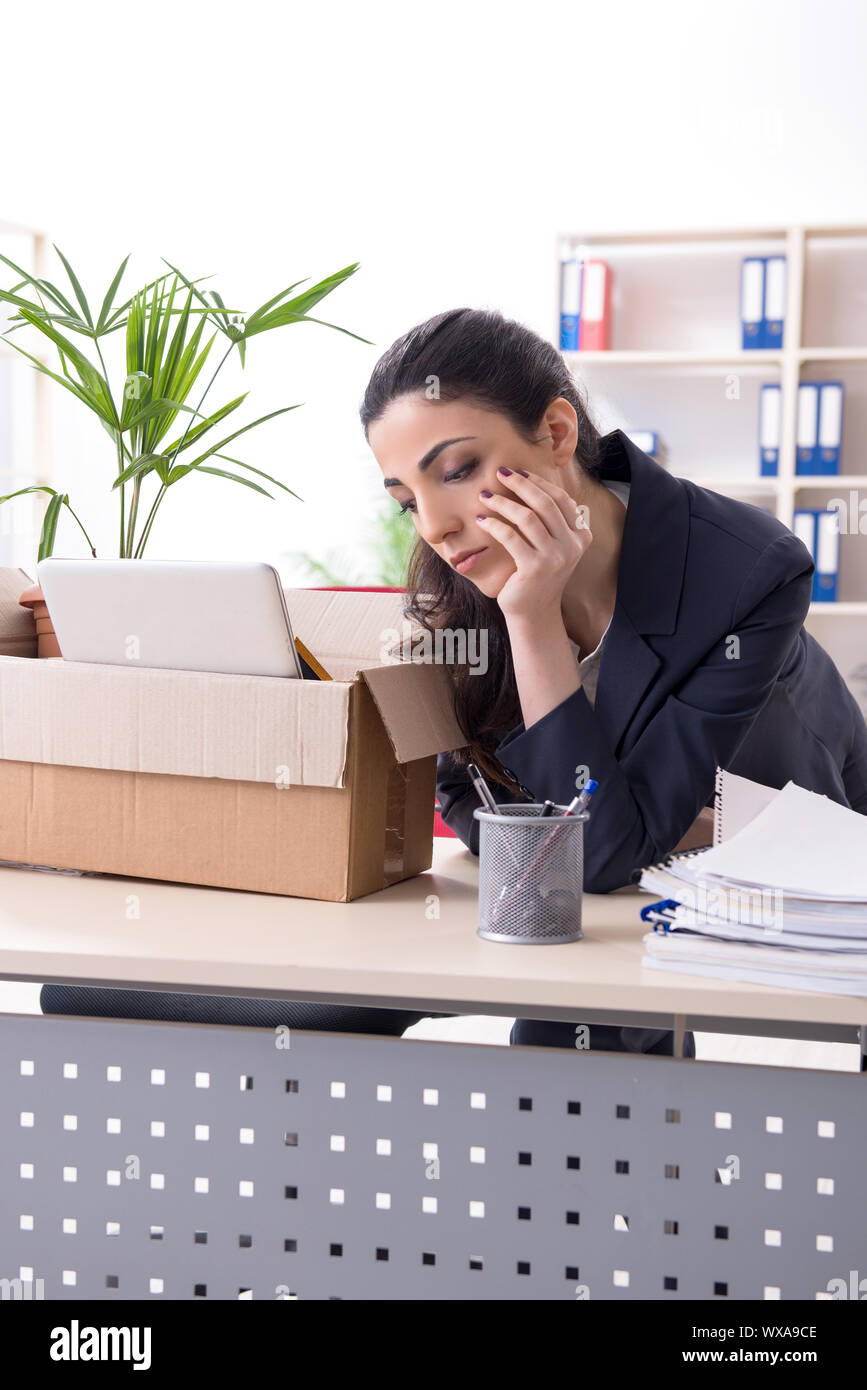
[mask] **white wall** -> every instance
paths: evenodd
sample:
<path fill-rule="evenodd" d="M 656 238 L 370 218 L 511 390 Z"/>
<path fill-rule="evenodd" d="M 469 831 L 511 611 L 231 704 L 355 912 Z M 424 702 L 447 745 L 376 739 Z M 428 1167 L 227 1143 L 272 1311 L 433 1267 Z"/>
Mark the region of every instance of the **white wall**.
<path fill-rule="evenodd" d="M 307 500 L 268 501 L 222 480 L 199 478 L 181 484 L 162 507 L 147 554 L 268 558 L 294 578 L 283 551 L 350 548 L 383 496 L 379 471 L 361 435 L 356 412 L 374 360 L 395 337 L 429 314 L 460 304 L 497 307 L 550 336 L 553 317 L 555 239 L 558 231 L 867 220 L 864 162 L 867 98 L 863 77 L 867 10 L 860 0 L 738 0 L 719 7 L 687 0 L 538 3 L 520 9 L 492 3 L 329 5 L 320 11 L 252 0 L 242 6 L 158 1 L 142 6 L 46 0 L 3 18 L 4 155 L 0 217 L 40 225 L 68 256 L 99 300 L 118 262 L 131 250 L 128 287 L 162 270 L 161 255 L 195 275 L 217 272 L 212 284 L 245 311 L 303 275 L 314 281 L 356 259 L 361 271 L 320 307 L 321 315 L 373 340 L 371 348 L 315 325 L 294 327 L 251 343 L 244 383 L 252 390 L 243 419 L 303 400 L 304 407 L 264 426 L 240 457 L 277 474 Z M 107 437 L 56 389 L 55 475 L 106 554 L 116 542 L 116 503 L 107 490 L 114 465 Z M 66 521 L 57 551 L 84 554 L 77 528 Z M 234 378 L 218 380 L 213 405 L 236 395 Z"/>

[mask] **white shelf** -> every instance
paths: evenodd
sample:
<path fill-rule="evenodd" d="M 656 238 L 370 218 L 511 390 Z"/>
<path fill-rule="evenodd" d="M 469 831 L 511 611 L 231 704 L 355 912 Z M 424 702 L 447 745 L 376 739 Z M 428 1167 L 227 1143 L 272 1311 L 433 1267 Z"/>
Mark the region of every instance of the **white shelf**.
<path fill-rule="evenodd" d="M 667 448 L 666 471 L 716 492 L 768 507 L 790 529 L 797 506 L 826 505 L 830 497 L 867 493 L 867 456 L 860 445 L 867 435 L 867 225 L 829 224 L 812 226 L 704 228 L 634 232 L 603 231 L 559 234 L 555 247 L 555 310 L 553 342 L 559 345 L 559 273 L 561 248 L 567 243 L 582 256 L 600 256 L 612 267 L 612 350 L 562 353 L 600 431 L 656 429 Z M 844 677 L 850 679 L 867 645 L 867 548 L 860 533 L 844 532 L 840 538 L 840 584 L 845 601 L 811 604 L 806 618 L 810 625 L 832 618 L 820 631 Z M 805 475 L 796 473 L 797 403 L 801 379 L 842 379 L 846 390 L 842 468 L 854 470 L 831 475 Z M 778 350 L 742 350 L 738 306 L 741 257 L 784 253 L 788 268 L 784 346 Z M 758 435 L 759 391 L 765 381 L 781 386 L 781 435 L 777 475 L 760 475 Z M 697 460 L 708 470 L 702 475 L 694 472 Z"/>

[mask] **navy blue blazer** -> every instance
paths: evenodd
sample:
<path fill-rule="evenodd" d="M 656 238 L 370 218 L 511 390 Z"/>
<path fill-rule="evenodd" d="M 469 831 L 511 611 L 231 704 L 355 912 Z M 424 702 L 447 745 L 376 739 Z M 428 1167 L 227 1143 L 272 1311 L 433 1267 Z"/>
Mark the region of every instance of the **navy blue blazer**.
<path fill-rule="evenodd" d="M 608 892 L 632 882 L 637 870 L 670 854 L 704 806 L 713 804 L 716 765 L 779 790 L 790 781 L 867 815 L 867 723 L 829 654 L 802 626 L 810 603 L 814 562 L 806 546 L 781 522 L 762 509 L 672 475 L 617 430 L 602 439 L 602 476 L 631 482 L 621 547 L 615 608 L 603 648 L 594 709 L 581 687 L 528 729 L 521 723 L 496 746 L 497 757 L 532 800 L 568 804 L 576 794 L 576 769 L 585 764 L 599 783 L 584 830 L 584 884 L 588 892 Z M 465 772 L 444 753 L 438 756 L 437 789 L 443 821 L 477 854 L 479 825 L 471 813 L 481 803 Z M 492 789 L 498 802 L 526 800 L 498 785 Z"/>

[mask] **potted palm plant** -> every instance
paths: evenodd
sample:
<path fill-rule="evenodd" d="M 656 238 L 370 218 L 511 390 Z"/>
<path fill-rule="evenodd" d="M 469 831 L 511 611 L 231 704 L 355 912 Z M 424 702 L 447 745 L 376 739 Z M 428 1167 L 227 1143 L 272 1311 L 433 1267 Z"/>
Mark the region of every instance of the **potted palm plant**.
<path fill-rule="evenodd" d="M 223 422 L 243 405 L 247 392 L 215 408 L 202 409 L 220 371 L 235 349 L 244 369 L 248 341 L 257 335 L 292 323 L 319 323 L 368 344 L 370 340 L 310 315 L 310 311 L 358 269 L 357 261 L 296 295 L 300 280 L 275 295 L 248 316 L 226 306 L 218 292 L 199 289 L 200 280 L 191 280 L 163 257 L 170 269 L 117 305 L 116 301 L 129 256 L 123 260 L 95 314 L 68 259 L 54 246 L 71 286 L 66 294 L 48 280 L 34 277 L 1 253 L 0 259 L 21 277 L 10 289 L 0 289 L 0 303 L 10 305 L 9 324 L 2 337 L 31 363 L 83 403 L 95 415 L 113 443 L 115 471 L 112 487 L 119 499 L 118 558 L 142 558 L 159 509 L 170 489 L 197 472 L 213 475 L 274 498 L 250 473 L 301 500 L 286 484 L 224 451 L 240 436 L 298 406 L 284 406 L 215 439 Z M 80 528 L 93 557 L 97 552 L 67 493 L 40 482 L 0 497 L 0 505 L 28 492 L 49 494 L 36 559 L 52 555 L 60 513 L 66 508 Z M 40 656 L 60 655 L 39 585 L 30 587 L 18 601 L 35 609 Z M 60 372 L 54 371 L 12 339 L 13 334 L 29 325 L 54 344 L 59 354 Z M 119 331 L 125 334 L 125 371 L 120 391 L 112 392 L 103 352 L 103 341 Z M 216 339 L 224 349 L 212 373 L 205 371 Z M 92 361 L 73 338 L 92 344 L 98 362 Z M 231 463 L 232 470 L 216 466 L 216 461 Z"/>

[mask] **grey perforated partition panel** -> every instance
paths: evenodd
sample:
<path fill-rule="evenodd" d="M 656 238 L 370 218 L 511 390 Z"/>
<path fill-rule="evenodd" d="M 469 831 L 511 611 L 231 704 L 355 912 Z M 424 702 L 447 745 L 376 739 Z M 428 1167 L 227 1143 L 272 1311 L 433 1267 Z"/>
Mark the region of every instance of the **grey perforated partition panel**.
<path fill-rule="evenodd" d="M 865 1080 L 861 1075 L 696 1062 L 649 1056 L 460 1044 L 371 1036 L 118 1021 L 1 1015 L 0 1280 L 24 1279 L 23 1293 L 53 1299 L 278 1299 L 811 1299 L 828 1296 L 828 1280 L 867 1270 L 867 1205 L 864 1198 Z"/>

